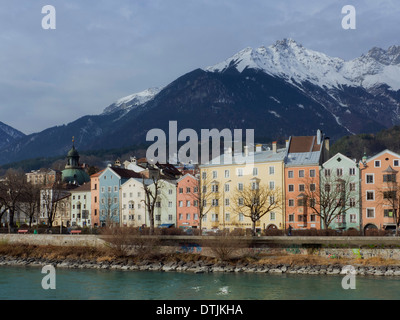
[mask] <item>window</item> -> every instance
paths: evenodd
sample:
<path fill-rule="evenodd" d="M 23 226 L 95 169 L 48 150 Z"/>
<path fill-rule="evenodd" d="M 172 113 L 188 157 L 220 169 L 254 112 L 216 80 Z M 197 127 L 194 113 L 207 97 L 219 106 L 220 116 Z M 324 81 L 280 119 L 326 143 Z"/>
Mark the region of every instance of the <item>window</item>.
<path fill-rule="evenodd" d="M 396 174 L 385 174 L 387 175 L 383 175 L 383 182 L 396 182 Z"/>
<path fill-rule="evenodd" d="M 301 198 L 297 200 L 297 205 L 300 206 L 305 206 L 306 204 L 306 199 L 302 198 Z"/>
<path fill-rule="evenodd" d="M 218 185 L 217 184 L 213 184 L 212 187 L 212 192 L 217 193 L 218 191 Z"/>
<path fill-rule="evenodd" d="M 310 173 L 310 177 L 315 177 L 316 176 L 316 172 L 315 169 L 311 169 L 309 175 Z"/>
<path fill-rule="evenodd" d="M 213 171 L 212 174 L 213 179 L 216 179 L 218 176 L 217 171 Z"/>
<path fill-rule="evenodd" d="M 289 214 L 288 219 L 289 222 L 294 222 L 294 214 Z"/>
<path fill-rule="evenodd" d="M 374 163 L 374 167 L 379 168 L 377 167 L 381 167 L 381 161 L 379 160 L 375 160 Z"/>
<path fill-rule="evenodd" d="M 183 194 L 183 188 L 179 188 L 179 194 Z"/>
<path fill-rule="evenodd" d="M 241 223 L 244 219 L 244 215 L 241 213 L 239 213 L 239 220 Z"/>
<path fill-rule="evenodd" d="M 227 198 L 225 200 L 225 206 L 229 206 L 230 204 L 230 200 L 231 199 Z"/>
<path fill-rule="evenodd" d="M 213 222 L 217 222 L 218 220 L 218 214 L 212 214 L 211 221 Z"/>
<path fill-rule="evenodd" d="M 304 192 L 305 190 L 305 185 L 303 184 L 299 184 L 299 192 Z"/>
<path fill-rule="evenodd" d="M 218 199 L 212 199 L 212 206 L 218 206 Z"/>
<path fill-rule="evenodd" d="M 310 191 L 313 192 L 316 190 L 316 186 L 313 182 L 311 185 L 310 183 Z"/>
<path fill-rule="evenodd" d="M 399 159 L 394 159 L 393 162 L 393 166 L 398 167 L 399 165 Z"/>
<path fill-rule="evenodd" d="M 303 170 L 299 170 L 298 174 L 300 178 L 303 178 L 305 175 L 305 171 Z"/>
<path fill-rule="evenodd" d="M 183 214 L 180 213 L 179 216 L 179 220 L 183 220 Z"/>
<path fill-rule="evenodd" d="M 243 183 L 238 183 L 238 189 L 239 191 L 243 191 Z"/>
<path fill-rule="evenodd" d="M 258 168 L 254 167 L 253 170 L 253 176 L 257 176 L 258 174 Z"/>
<path fill-rule="evenodd" d="M 171 208 L 172 208 L 173 203 L 171 202 L 173 201 L 169 201 L 168 203 L 168 207 Z"/>
<path fill-rule="evenodd" d="M 331 170 L 330 169 L 326 169 L 324 170 L 325 176 L 326 177 L 330 177 L 331 175 Z"/>
<path fill-rule="evenodd" d="M 202 172 L 202 178 L 204 181 L 207 177 L 207 173 L 206 172 Z"/>
<path fill-rule="evenodd" d="M 253 182 L 252 185 L 252 190 L 258 190 L 259 188 L 259 183 L 257 182 Z"/>
<path fill-rule="evenodd" d="M 237 176 L 241 177 L 242 175 L 243 177 L 243 169 L 242 168 L 238 168 L 237 171 Z"/>
<path fill-rule="evenodd" d="M 229 170 L 225 170 L 224 172 L 225 178 L 229 178 L 230 176 L 230 171 Z"/>
<path fill-rule="evenodd" d="M 395 210 L 391 209 L 385 209 L 384 212 L 384 217 L 387 218 L 391 218 L 395 215 L 393 214 L 396 213 L 396 208 Z"/>
<path fill-rule="evenodd" d="M 356 183 L 353 182 L 349 184 L 349 190 L 352 191 L 356 191 Z"/>
<path fill-rule="evenodd" d="M 350 223 L 356 223 L 356 214 L 350 214 Z"/>
<path fill-rule="evenodd" d="M 190 205 L 190 200 L 187 200 L 186 203 L 186 207 L 190 207 L 191 203 Z"/>
<path fill-rule="evenodd" d="M 384 191 L 383 194 L 383 198 L 386 200 L 396 199 L 396 191 Z"/>
<path fill-rule="evenodd" d="M 374 191 L 366 191 L 366 200 L 368 201 L 372 201 L 376 198 L 374 196 Z"/>
<path fill-rule="evenodd" d="M 288 201 L 288 205 L 289 207 L 293 207 L 294 205 L 294 199 L 289 199 Z"/>
<path fill-rule="evenodd" d="M 225 216 L 225 221 L 228 221 L 229 223 L 230 219 L 230 213 L 226 213 Z"/>
<path fill-rule="evenodd" d="M 183 201 L 179 201 L 179 207 L 183 207 Z"/>
<path fill-rule="evenodd" d="M 354 176 L 356 172 L 356 169 L 354 168 L 349 168 L 349 175 Z"/>
<path fill-rule="evenodd" d="M 275 212 L 270 212 L 270 220 L 275 220 Z"/>
<path fill-rule="evenodd" d="M 341 168 L 337 168 L 337 176 L 339 177 L 343 175 L 343 169 Z"/>
<path fill-rule="evenodd" d="M 191 188 L 190 187 L 186 187 L 186 193 L 190 193 L 191 192 Z"/>
<path fill-rule="evenodd" d="M 288 187 L 288 191 L 290 192 L 294 192 L 294 185 L 293 184 L 289 184 Z"/>
<path fill-rule="evenodd" d="M 230 188 L 230 185 L 229 184 L 225 184 L 225 192 L 229 192 Z"/>
<path fill-rule="evenodd" d="M 269 188 L 270 190 L 274 190 L 275 188 L 275 182 L 274 181 L 270 181 L 269 184 Z"/>
<path fill-rule="evenodd" d="M 190 220 L 191 218 L 190 217 L 190 213 L 187 213 L 186 216 L 186 220 Z"/>
<path fill-rule="evenodd" d="M 349 201 L 349 206 L 351 207 L 355 207 L 356 205 L 356 200 L 354 198 L 350 198 Z"/>
<path fill-rule="evenodd" d="M 367 208 L 366 210 L 366 214 L 367 218 L 375 218 L 375 208 Z"/>
<path fill-rule="evenodd" d="M 294 178 L 294 172 L 292 171 L 288 171 L 288 178 Z"/>
<path fill-rule="evenodd" d="M 366 183 L 369 184 L 373 184 L 374 182 L 374 175 L 372 174 L 366 174 Z"/>
<path fill-rule="evenodd" d="M 275 174 L 275 167 L 274 166 L 270 166 L 269 169 L 269 174 L 271 175 Z"/>

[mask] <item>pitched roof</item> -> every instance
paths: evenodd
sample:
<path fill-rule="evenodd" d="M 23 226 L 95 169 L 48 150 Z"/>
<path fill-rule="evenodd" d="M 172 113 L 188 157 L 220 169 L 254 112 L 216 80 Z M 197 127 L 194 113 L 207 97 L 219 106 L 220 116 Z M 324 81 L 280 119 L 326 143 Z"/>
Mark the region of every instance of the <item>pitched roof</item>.
<path fill-rule="evenodd" d="M 115 167 L 110 167 L 114 172 L 122 178 L 128 178 L 126 179 L 133 178 L 142 178 L 142 175 L 132 170 Z"/>

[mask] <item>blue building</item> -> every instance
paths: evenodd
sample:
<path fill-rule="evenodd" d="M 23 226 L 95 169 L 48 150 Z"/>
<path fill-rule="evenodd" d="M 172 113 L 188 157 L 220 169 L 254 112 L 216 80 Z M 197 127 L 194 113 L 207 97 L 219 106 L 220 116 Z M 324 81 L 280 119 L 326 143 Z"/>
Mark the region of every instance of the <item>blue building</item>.
<path fill-rule="evenodd" d="M 109 166 L 103 171 L 99 177 L 99 215 L 100 225 L 103 226 L 111 224 L 120 224 L 120 186 L 131 178 L 138 178 L 142 179 L 141 175 L 131 170 L 114 167 Z"/>

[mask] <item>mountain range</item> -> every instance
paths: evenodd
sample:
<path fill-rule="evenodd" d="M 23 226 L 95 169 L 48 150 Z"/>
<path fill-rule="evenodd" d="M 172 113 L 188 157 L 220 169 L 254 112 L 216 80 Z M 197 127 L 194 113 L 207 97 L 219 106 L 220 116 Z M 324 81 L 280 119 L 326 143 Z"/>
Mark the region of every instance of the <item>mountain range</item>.
<path fill-rule="evenodd" d="M 400 46 L 391 46 L 386 50 L 375 47 L 361 57 L 348 61 L 308 49 L 291 39 L 285 39 L 267 47 L 246 48 L 220 63 L 188 72 L 162 88 L 152 88 L 122 98 L 108 106 L 99 115 L 87 115 L 65 125 L 56 126 L 28 136 L 16 131 L 0 144 L 0 164 L 36 157 L 64 155 L 71 148 L 71 137 L 75 136 L 75 144 L 79 150 L 97 150 L 131 146 L 146 143 L 146 132 L 154 128 L 163 129 L 167 134 L 169 121 L 178 121 L 178 129 L 191 128 L 198 132 L 202 129 L 254 129 L 257 142 L 265 142 L 294 135 L 313 135 L 318 128 L 334 140 L 346 135 L 362 133 L 373 133 L 400 123 Z M 0 126 L 0 137 L 11 128 Z"/>

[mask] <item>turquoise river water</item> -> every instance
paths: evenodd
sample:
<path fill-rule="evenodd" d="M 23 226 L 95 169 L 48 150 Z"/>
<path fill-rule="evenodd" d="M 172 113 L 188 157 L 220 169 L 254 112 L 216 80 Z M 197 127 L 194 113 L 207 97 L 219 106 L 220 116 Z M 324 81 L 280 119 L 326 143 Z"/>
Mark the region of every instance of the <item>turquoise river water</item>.
<path fill-rule="evenodd" d="M 305 300 L 323 299 L 330 300 L 358 300 L 362 299 L 387 300 L 400 299 L 400 278 L 394 277 L 374 277 L 356 276 L 356 288 L 346 290 L 342 288 L 342 280 L 344 276 L 338 275 L 323 276 L 319 275 L 282 275 L 247 273 L 205 273 L 201 274 L 172 272 L 130 271 L 61 269 L 56 269 L 55 278 L 56 289 L 42 289 L 42 279 L 47 275 L 41 272 L 41 268 L 33 267 L 17 267 L 1 266 L 0 271 L 0 300 L 35 300 L 39 299 L 54 300 L 179 300 Z"/>

